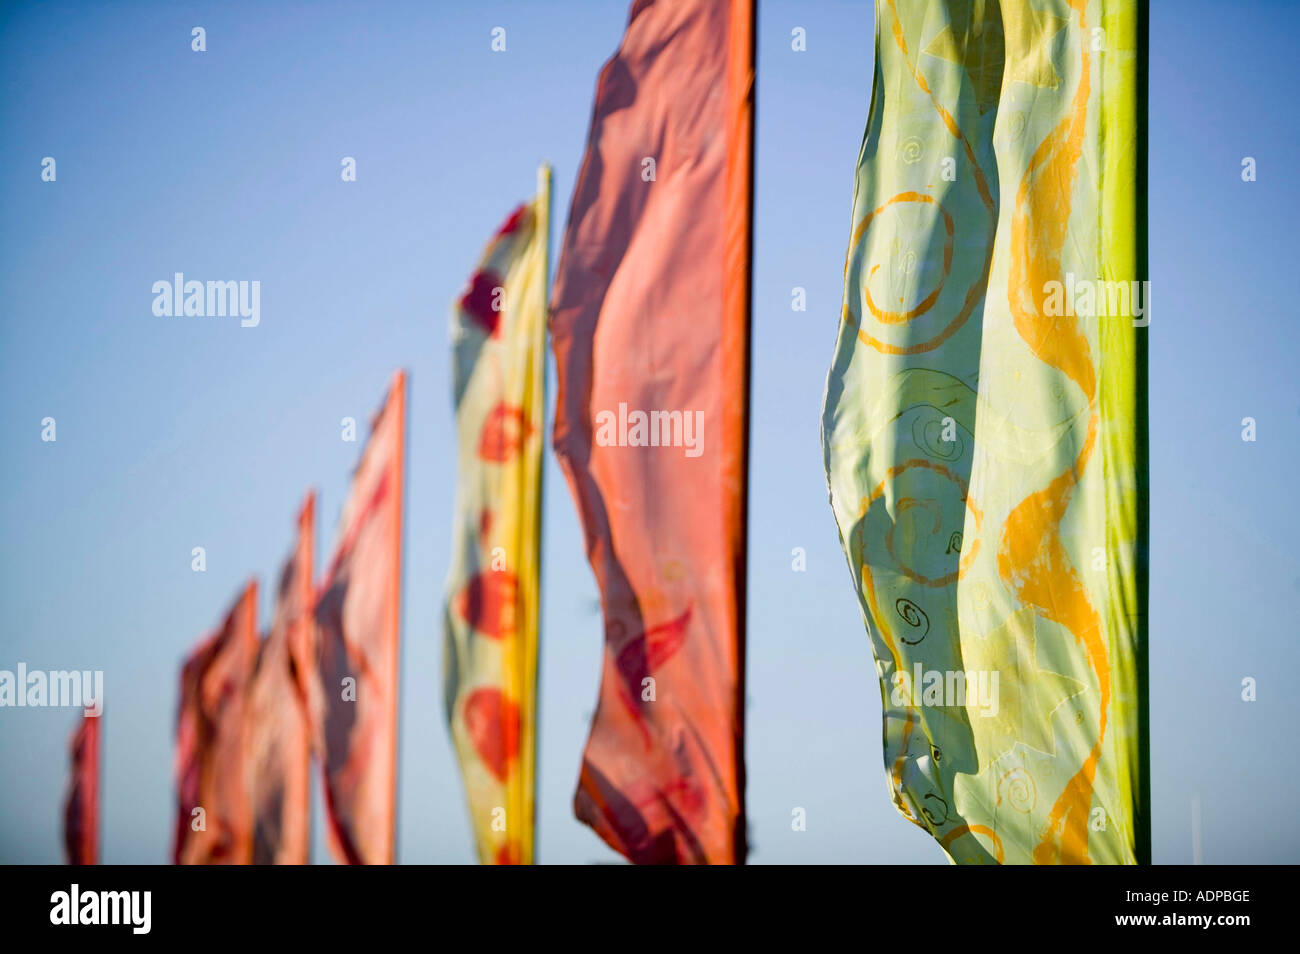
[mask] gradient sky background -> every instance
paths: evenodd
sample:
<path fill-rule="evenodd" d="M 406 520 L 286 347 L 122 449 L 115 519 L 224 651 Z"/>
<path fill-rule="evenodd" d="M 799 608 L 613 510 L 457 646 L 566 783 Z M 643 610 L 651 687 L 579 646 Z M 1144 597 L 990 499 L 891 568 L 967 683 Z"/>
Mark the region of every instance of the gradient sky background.
<path fill-rule="evenodd" d="M 395 366 L 410 369 L 399 861 L 470 862 L 474 856 L 460 779 L 441 712 L 441 609 L 454 474 L 447 311 L 488 237 L 513 205 L 532 193 L 539 159 L 554 163 L 556 247 L 585 141 L 597 72 L 622 38 L 627 2 L 574 3 L 4 4 L 0 24 L 0 669 L 104 669 L 107 693 L 102 858 L 107 862 L 166 862 L 173 828 L 172 741 L 179 661 L 254 573 L 263 581 L 262 621 L 302 492 L 318 487 L 317 567 L 332 551 L 336 520 L 361 444 L 340 441 L 340 418 L 369 419 Z M 1293 99 L 1300 9 L 1288 2 L 1153 2 L 1151 31 L 1150 162 L 1152 568 L 1150 661 L 1155 861 L 1192 861 L 1192 797 L 1201 799 L 1205 862 L 1294 862 L 1300 825 L 1287 796 L 1300 782 L 1292 743 L 1300 715 L 1298 630 L 1300 513 L 1292 488 L 1300 458 L 1300 335 L 1294 310 L 1297 135 Z M 819 409 L 836 331 L 855 162 L 871 95 L 873 14 L 870 2 L 762 3 L 759 27 L 748 743 L 751 861 L 943 863 L 940 847 L 891 808 L 881 762 L 879 695 L 870 649 L 827 501 L 819 441 Z M 601 623 L 571 497 L 548 450 L 537 858 L 548 863 L 616 860 L 569 807 L 600 673 Z M 4 708 L 0 713 L 0 862 L 61 861 L 59 818 L 73 710 Z M 262 325 L 153 317 L 151 284 L 178 271 L 194 278 L 262 281 Z M 341 157 L 356 157 L 359 182 L 340 182 Z M 1242 156 L 1258 159 L 1258 182 L 1240 181 Z M 207 547 L 207 573 L 190 571 L 190 549 Z M 791 312 L 791 287 L 807 288 L 808 312 Z M 1240 701 L 1242 677 L 1258 679 L 1258 702 Z M 41 182 L 41 157 L 57 158 L 57 183 Z M 42 417 L 57 418 L 57 443 L 40 441 Z M 507 53 L 489 51 L 494 26 L 507 28 Z M 194 25 L 207 28 L 207 53 L 189 49 Z M 1258 442 L 1241 441 L 1242 417 L 1258 419 Z M 807 573 L 790 570 L 793 547 L 807 549 Z M 791 808 L 807 809 L 807 831 L 791 831 Z M 807 30 L 807 52 L 790 50 L 794 26 Z M 315 859 L 327 861 L 318 813 Z"/>

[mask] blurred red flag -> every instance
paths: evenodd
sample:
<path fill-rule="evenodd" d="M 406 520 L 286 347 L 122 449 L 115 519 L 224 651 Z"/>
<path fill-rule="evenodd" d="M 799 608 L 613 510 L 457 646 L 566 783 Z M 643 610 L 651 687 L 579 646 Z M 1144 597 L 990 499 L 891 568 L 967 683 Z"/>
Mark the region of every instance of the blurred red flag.
<path fill-rule="evenodd" d="M 340 862 L 354 864 L 391 864 L 394 860 L 403 461 L 405 424 L 405 375 L 399 370 L 373 427 L 341 516 L 337 549 L 316 601 L 318 689 L 312 691 L 317 744 L 321 752 L 326 800 L 329 811 L 331 849 Z"/>
<path fill-rule="evenodd" d="M 252 818 L 245 744 L 247 696 L 259 646 L 256 624 L 257 583 L 249 582 L 219 629 L 200 644 L 186 660 L 182 669 L 176 740 L 177 817 L 173 861 L 178 864 L 248 864 L 252 855 Z"/>
<path fill-rule="evenodd" d="M 254 821 L 252 861 L 256 864 L 307 864 L 309 855 L 310 827 L 310 744 L 306 704 L 298 674 L 312 664 L 314 513 L 314 494 L 308 494 L 297 517 L 297 541 L 281 572 L 272 629 L 261 647 L 248 701 L 248 752 Z"/>
<path fill-rule="evenodd" d="M 99 820 L 99 787 L 102 714 L 98 717 L 84 714 L 72 736 L 70 745 L 71 771 L 64 809 L 64 841 L 68 864 L 80 865 L 98 864 Z"/>
<path fill-rule="evenodd" d="M 575 798 L 575 813 L 619 852 L 638 863 L 731 863 L 744 861 L 743 678 L 751 175 L 754 64 L 752 0 L 636 0 L 622 45 L 600 74 L 586 157 L 576 185 L 552 297 L 552 330 L 559 378 L 554 443 L 580 511 L 588 552 L 602 595 L 606 645 L 600 697 Z"/>

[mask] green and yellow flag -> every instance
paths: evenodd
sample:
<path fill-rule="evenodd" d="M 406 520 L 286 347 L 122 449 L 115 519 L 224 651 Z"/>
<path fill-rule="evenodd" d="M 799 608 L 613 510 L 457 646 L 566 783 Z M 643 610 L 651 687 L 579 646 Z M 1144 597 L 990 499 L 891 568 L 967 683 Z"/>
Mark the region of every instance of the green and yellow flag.
<path fill-rule="evenodd" d="M 537 198 L 515 209 L 489 243 L 473 276 L 452 309 L 454 395 L 459 443 L 459 479 L 445 617 L 445 700 L 447 716 L 461 765 L 481 862 L 528 865 L 533 861 L 541 500 L 550 168 L 544 165 L 540 171 Z"/>
<path fill-rule="evenodd" d="M 1130 863 L 1150 860 L 1146 755 L 1146 555 L 1145 18 L 1138 0 L 877 0 L 876 66 L 870 117 L 858 163 L 842 318 L 823 411 L 823 445 L 831 502 L 873 644 L 883 697 L 885 766 L 898 811 L 934 835 L 954 863 Z"/>

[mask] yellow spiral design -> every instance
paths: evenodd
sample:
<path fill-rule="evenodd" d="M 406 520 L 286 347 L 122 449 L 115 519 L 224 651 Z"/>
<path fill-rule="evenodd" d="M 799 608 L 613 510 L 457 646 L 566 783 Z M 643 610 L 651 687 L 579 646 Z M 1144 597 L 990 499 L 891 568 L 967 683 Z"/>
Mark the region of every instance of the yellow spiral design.
<path fill-rule="evenodd" d="M 997 804 L 1002 804 L 1004 797 L 1004 787 L 1006 800 L 1012 809 L 1023 814 L 1028 814 L 1036 807 L 1037 797 L 1036 784 L 1027 770 L 1021 766 L 1004 773 L 999 781 L 997 789 Z"/>

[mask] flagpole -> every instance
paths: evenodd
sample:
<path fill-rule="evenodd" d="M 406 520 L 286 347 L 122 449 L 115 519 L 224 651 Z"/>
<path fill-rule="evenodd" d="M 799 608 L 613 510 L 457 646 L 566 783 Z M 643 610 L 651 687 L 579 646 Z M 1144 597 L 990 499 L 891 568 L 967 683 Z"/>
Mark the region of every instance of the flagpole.
<path fill-rule="evenodd" d="M 1149 866 L 1152 858 L 1151 837 L 1150 727 L 1149 700 L 1149 503 L 1150 495 L 1149 452 L 1148 350 L 1147 327 L 1135 329 L 1136 383 L 1136 443 L 1139 465 L 1136 469 L 1137 523 L 1137 578 L 1138 644 L 1136 648 L 1139 709 L 1139 734 L 1138 809 L 1135 815 L 1136 861 Z M 1148 88 L 1149 0 L 1139 0 L 1136 13 L 1136 153 L 1136 277 L 1143 289 L 1149 276 L 1147 214 L 1148 178 Z"/>
<path fill-rule="evenodd" d="M 393 669 L 389 684 L 392 688 L 392 762 L 390 803 L 391 811 L 389 865 L 397 865 L 398 803 L 401 704 L 402 659 L 404 654 L 404 642 L 402 638 L 403 609 L 401 580 L 403 571 L 402 558 L 404 550 L 406 480 L 405 475 L 407 376 L 403 368 L 396 372 L 393 387 L 396 399 L 397 424 L 396 509 L 393 537 L 394 554 L 394 575 L 391 581 L 396 645 L 393 655 Z"/>
<path fill-rule="evenodd" d="M 744 143 L 747 154 L 744 171 L 745 233 L 744 237 L 743 328 L 742 404 L 740 432 L 740 495 L 738 521 L 738 553 L 735 567 L 737 599 L 737 682 L 735 704 L 737 716 L 736 765 L 738 819 L 735 834 L 735 859 L 738 864 L 746 863 L 748 852 L 747 788 L 745 753 L 745 727 L 747 719 L 747 682 L 748 544 L 751 380 L 752 354 L 752 285 L 755 141 L 757 0 L 733 0 L 733 29 L 739 27 L 747 31 L 743 49 L 748 62 L 748 89 L 730 91 L 748 99 Z M 735 4 L 743 4 L 743 22 L 736 23 Z M 734 75 L 734 68 L 729 68 L 729 74 Z"/>
<path fill-rule="evenodd" d="M 299 649 L 305 644 L 315 649 L 317 640 L 313 630 L 314 588 L 316 569 L 315 508 L 316 492 L 313 486 L 307 493 L 299 509 L 298 522 L 298 538 L 295 542 L 295 564 L 300 563 L 305 554 L 305 565 L 295 566 L 300 587 L 297 597 L 299 601 L 299 614 L 296 621 Z M 313 854 L 314 822 L 313 794 L 315 786 L 313 767 L 313 739 L 308 698 L 302 691 L 302 684 L 299 680 L 294 688 L 299 692 L 300 711 L 306 736 L 305 762 L 302 766 L 307 784 L 305 793 L 306 837 L 304 864 L 311 864 Z M 294 658 L 293 646 L 290 645 L 290 659 Z"/>
<path fill-rule="evenodd" d="M 530 690 L 533 703 L 531 794 L 529 799 L 531 844 L 529 862 L 537 864 L 538 831 L 536 806 L 540 761 L 540 695 L 538 688 L 540 681 L 542 584 L 543 562 L 541 555 L 543 537 L 544 487 L 545 453 L 539 456 L 536 524 L 537 558 L 536 584 L 537 598 L 535 625 L 535 656 Z M 547 331 L 549 323 L 547 311 L 550 280 L 550 234 L 552 167 L 544 160 L 538 167 L 537 196 L 536 205 L 538 218 L 537 229 L 541 244 L 542 264 L 542 279 L 539 305 L 543 318 L 540 346 L 541 397 L 540 412 L 544 426 L 546 412 L 547 378 Z"/>

